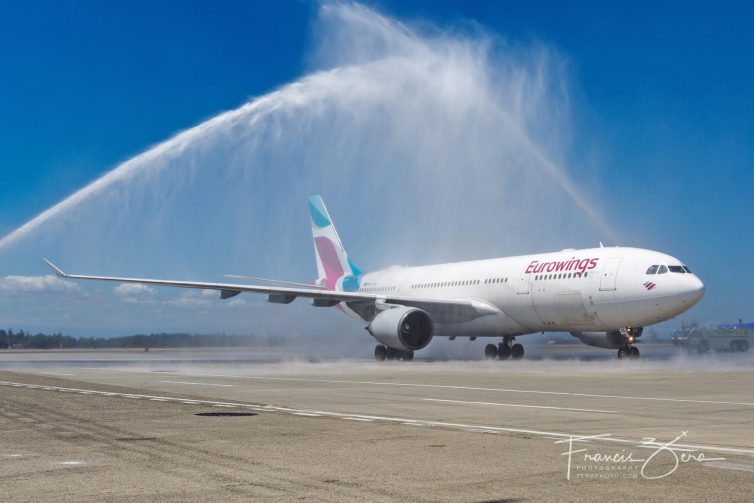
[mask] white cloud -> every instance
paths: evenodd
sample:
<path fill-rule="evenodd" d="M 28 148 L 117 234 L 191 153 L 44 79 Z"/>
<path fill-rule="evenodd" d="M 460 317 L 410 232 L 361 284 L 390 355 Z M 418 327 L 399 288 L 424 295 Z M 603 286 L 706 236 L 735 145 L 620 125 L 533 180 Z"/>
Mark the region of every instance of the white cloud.
<path fill-rule="evenodd" d="M 10 275 L 0 279 L 0 291 L 11 292 L 30 292 L 34 293 L 41 292 L 63 292 L 68 293 L 79 292 L 81 289 L 78 284 L 52 275 L 38 276 L 24 276 Z"/>
<path fill-rule="evenodd" d="M 153 296 L 155 295 L 155 290 L 147 285 L 137 284 L 122 284 L 114 288 L 115 294 L 120 297 L 131 297 L 142 296 L 146 295 Z"/>

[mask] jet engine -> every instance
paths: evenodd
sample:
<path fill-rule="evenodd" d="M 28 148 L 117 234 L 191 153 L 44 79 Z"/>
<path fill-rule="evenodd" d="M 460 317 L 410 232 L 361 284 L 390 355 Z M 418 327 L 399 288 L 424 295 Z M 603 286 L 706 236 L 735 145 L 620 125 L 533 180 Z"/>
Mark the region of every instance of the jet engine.
<path fill-rule="evenodd" d="M 576 337 L 586 344 L 592 346 L 609 349 L 616 349 L 625 346 L 627 342 L 625 335 L 618 330 L 607 332 L 571 332 L 572 336 Z"/>
<path fill-rule="evenodd" d="M 431 317 L 423 310 L 411 307 L 401 306 L 382 311 L 371 321 L 367 328 L 370 334 L 378 341 L 388 347 L 400 350 L 419 350 L 427 346 L 433 337 L 433 323 Z"/>

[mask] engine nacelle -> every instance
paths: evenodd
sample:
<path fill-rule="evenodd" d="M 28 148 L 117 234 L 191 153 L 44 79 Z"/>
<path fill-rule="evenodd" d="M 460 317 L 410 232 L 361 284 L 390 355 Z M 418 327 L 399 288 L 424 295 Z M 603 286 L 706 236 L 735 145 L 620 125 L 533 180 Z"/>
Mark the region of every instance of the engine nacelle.
<path fill-rule="evenodd" d="M 378 341 L 388 347 L 401 350 L 419 350 L 427 346 L 433 337 L 433 323 L 431 317 L 423 310 L 411 307 L 401 306 L 382 311 L 372 320 L 367 328 L 370 334 Z"/>
<path fill-rule="evenodd" d="M 616 349 L 625 346 L 627 342 L 625 335 L 618 330 L 608 332 L 571 332 L 571 335 L 580 339 L 584 343 L 591 346 L 609 349 Z"/>

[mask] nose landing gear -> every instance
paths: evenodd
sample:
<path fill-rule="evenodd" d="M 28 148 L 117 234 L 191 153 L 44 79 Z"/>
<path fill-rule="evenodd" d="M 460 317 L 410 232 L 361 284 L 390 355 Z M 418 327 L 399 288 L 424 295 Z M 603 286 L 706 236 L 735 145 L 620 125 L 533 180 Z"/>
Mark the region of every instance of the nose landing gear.
<path fill-rule="evenodd" d="M 617 358 L 620 359 L 628 358 L 633 359 L 638 359 L 640 356 L 640 352 L 638 348 L 627 344 L 619 349 L 618 348 Z"/>
<path fill-rule="evenodd" d="M 628 358 L 633 359 L 638 359 L 640 356 L 640 352 L 638 348 L 632 345 L 641 335 L 643 331 L 643 327 L 625 327 L 619 331 L 623 337 L 625 342 L 623 346 L 618 349 L 617 358 L 620 359 Z"/>

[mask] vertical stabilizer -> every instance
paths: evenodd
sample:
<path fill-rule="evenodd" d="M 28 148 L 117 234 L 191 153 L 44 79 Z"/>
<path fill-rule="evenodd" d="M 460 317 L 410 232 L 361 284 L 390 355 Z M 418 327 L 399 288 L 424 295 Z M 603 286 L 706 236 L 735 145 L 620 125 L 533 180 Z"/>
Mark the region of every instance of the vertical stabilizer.
<path fill-rule="evenodd" d="M 308 201 L 318 274 L 317 284 L 324 286 L 332 290 L 341 289 L 349 291 L 357 290 L 359 283 L 359 277 L 362 273 L 351 262 L 348 257 L 322 199 L 320 195 L 311 196 Z"/>

